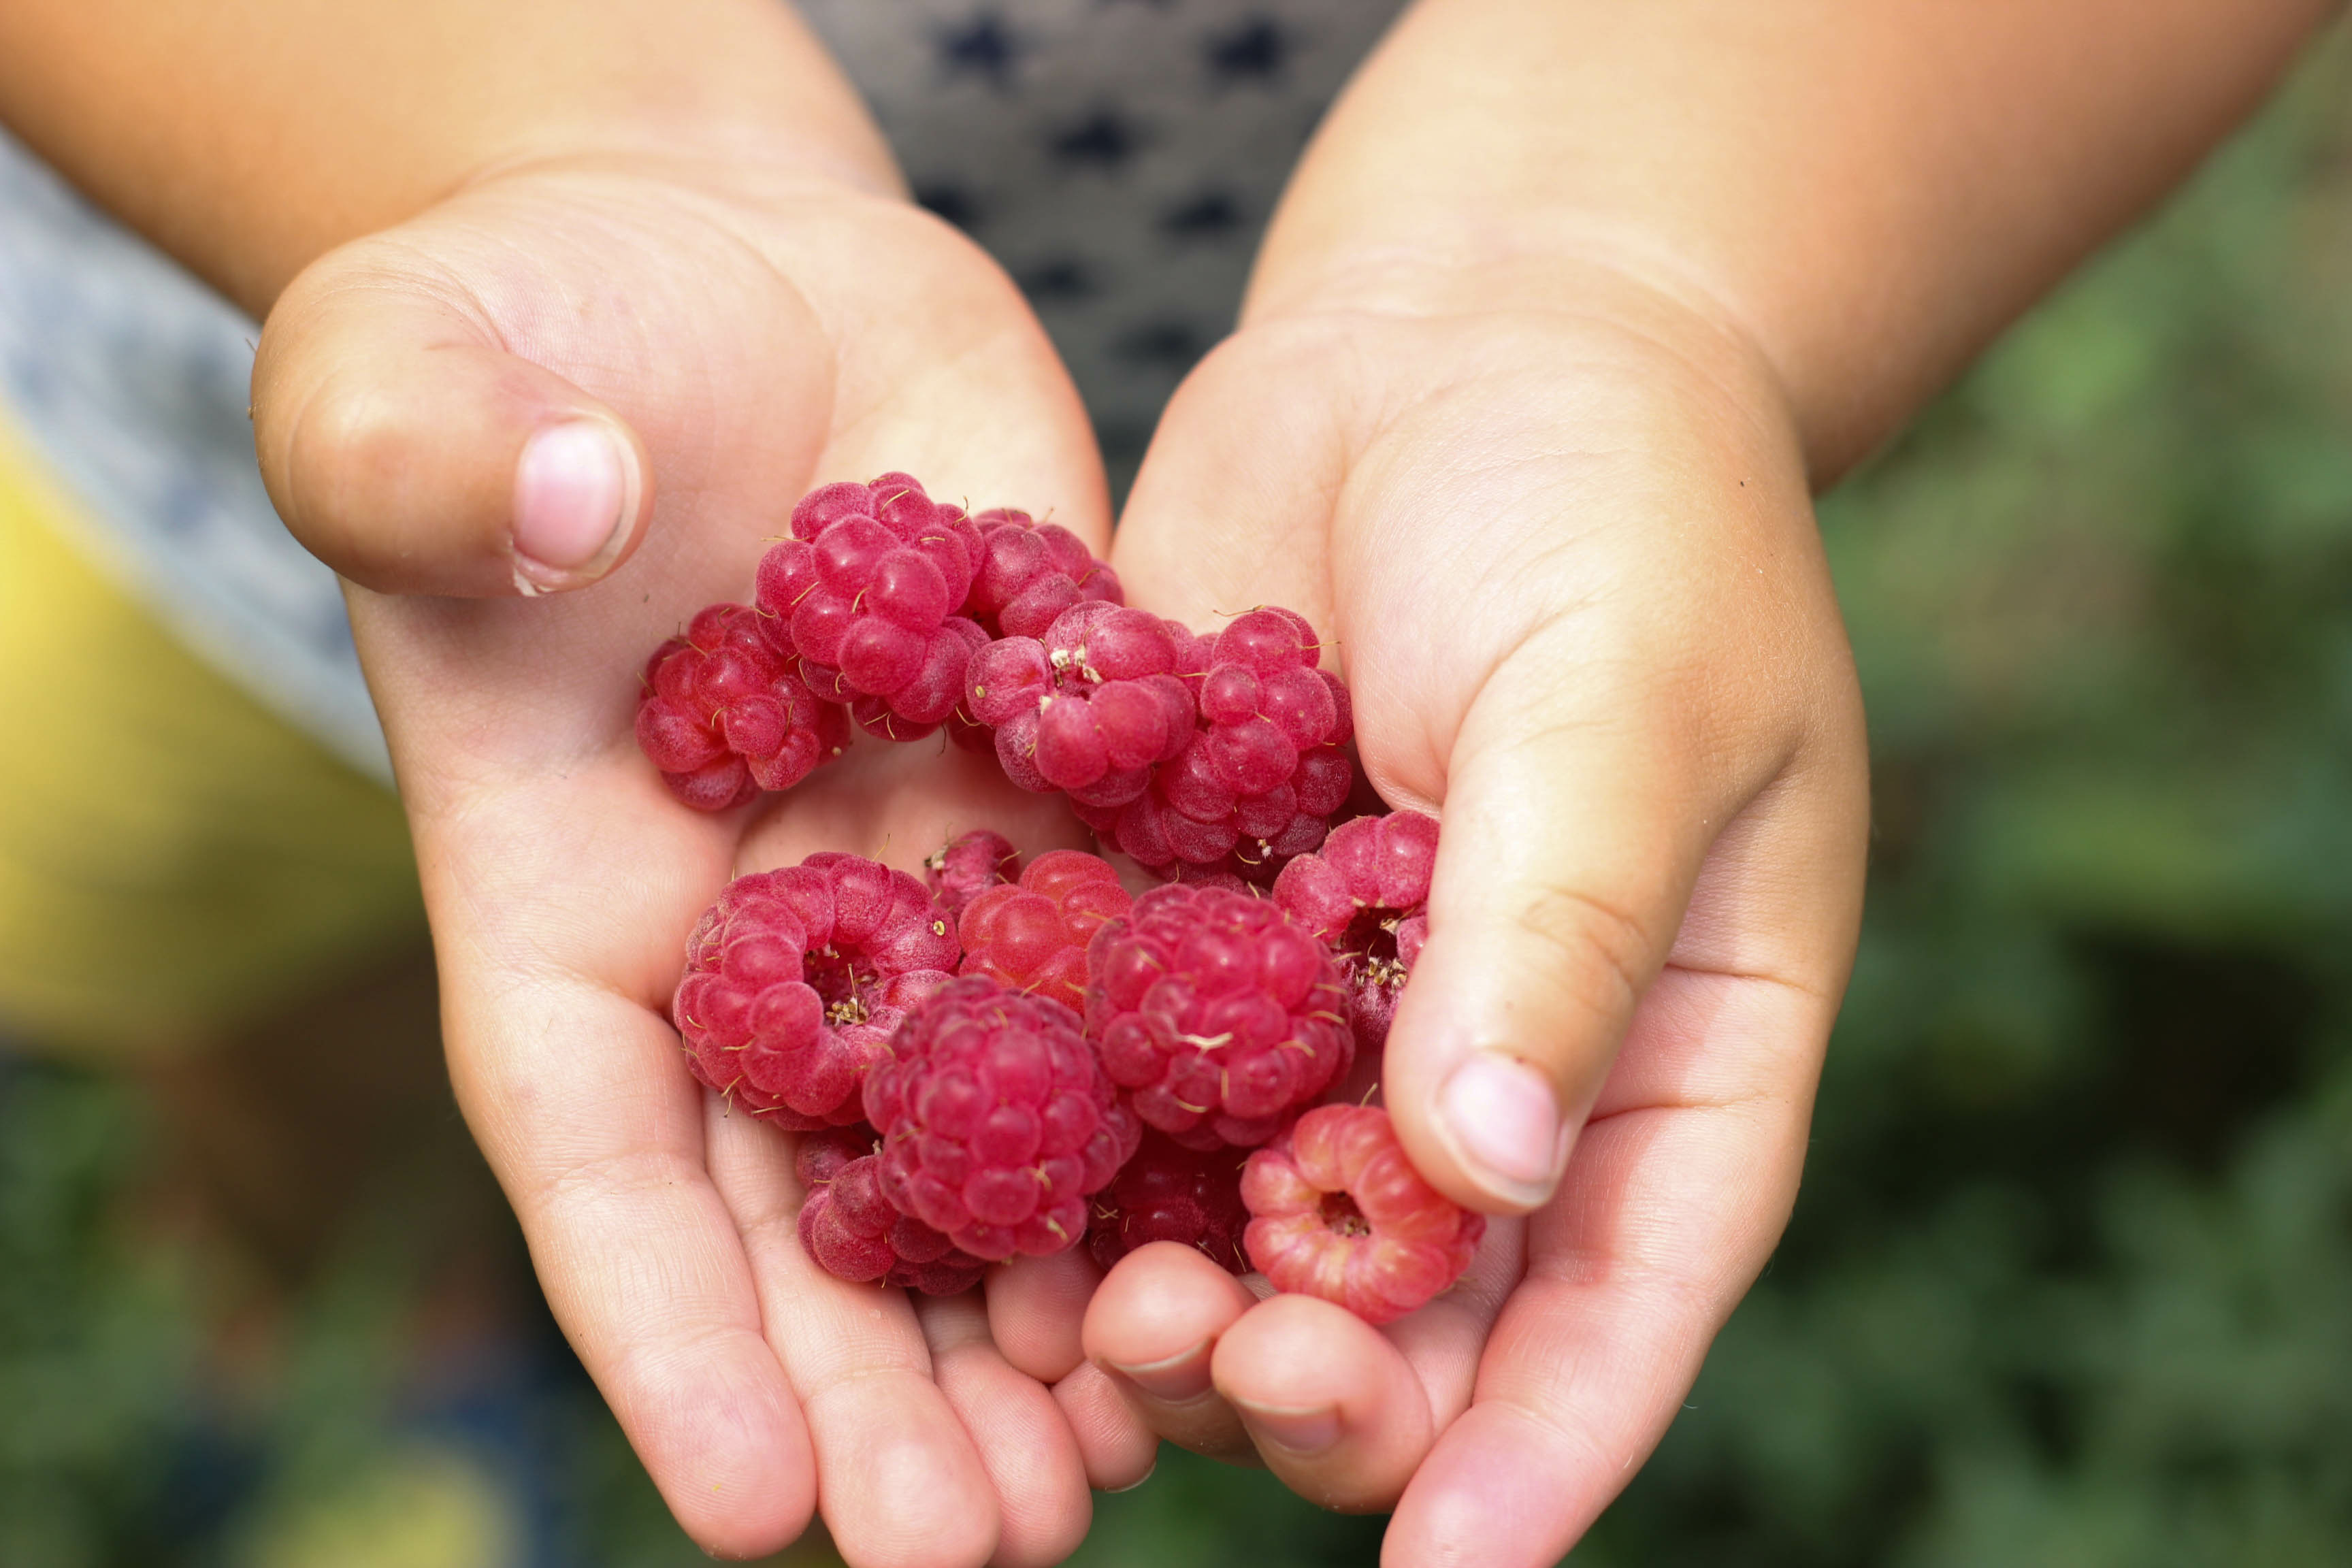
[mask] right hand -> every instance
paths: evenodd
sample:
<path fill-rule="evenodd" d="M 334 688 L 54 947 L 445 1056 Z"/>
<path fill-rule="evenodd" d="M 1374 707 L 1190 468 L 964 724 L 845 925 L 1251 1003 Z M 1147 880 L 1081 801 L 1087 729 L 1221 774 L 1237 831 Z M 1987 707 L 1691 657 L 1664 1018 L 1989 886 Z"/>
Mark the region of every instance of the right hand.
<path fill-rule="evenodd" d="M 1056 1563 L 1084 1536 L 1094 1487 L 1130 1485 L 1149 1470 L 1154 1445 L 1077 1345 L 1088 1268 L 1076 1258 L 1005 1270 L 992 1300 L 922 1301 L 826 1277 L 800 1250 L 790 1140 L 729 1110 L 693 1081 L 665 1012 L 694 919 L 730 877 L 843 847 L 908 868 L 957 830 L 991 825 L 1032 849 L 1072 839 L 1066 814 L 938 739 L 897 747 L 866 739 L 782 799 L 709 816 L 674 802 L 632 738 L 645 656 L 707 602 L 748 599 L 755 561 L 813 484 L 905 468 L 942 499 L 1027 507 L 1106 549 L 1108 498 L 1076 392 L 1011 282 L 962 237 L 894 195 L 777 168 L 732 148 L 543 160 L 491 173 L 407 223 L 329 253 L 297 279 L 270 314 L 255 373 L 255 418 L 265 476 L 293 532 L 350 579 L 351 613 L 412 825 L 438 955 L 449 1062 L 461 1109 L 517 1210 L 555 1314 L 688 1532 L 724 1556 L 772 1552 L 821 1510 L 850 1563 Z M 573 468 L 522 465 L 527 441 L 562 426 Z"/>

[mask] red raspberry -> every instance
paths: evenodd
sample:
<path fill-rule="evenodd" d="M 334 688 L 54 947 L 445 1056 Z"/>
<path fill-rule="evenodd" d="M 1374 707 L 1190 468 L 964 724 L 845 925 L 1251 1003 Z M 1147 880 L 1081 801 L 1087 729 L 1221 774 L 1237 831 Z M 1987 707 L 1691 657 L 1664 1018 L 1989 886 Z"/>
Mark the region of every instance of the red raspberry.
<path fill-rule="evenodd" d="M 1203 759 L 1225 792 L 1235 797 L 1259 796 L 1294 779 L 1302 754 L 1319 746 L 1339 744 L 1348 737 L 1348 710 L 1340 682 L 1318 668 L 1320 646 L 1313 628 L 1293 611 L 1264 606 L 1234 618 L 1215 639 L 1198 696 L 1201 717 L 1208 726 Z"/>
<path fill-rule="evenodd" d="M 917 1219 L 898 1214 L 880 1193 L 878 1140 L 871 1128 L 861 1124 L 804 1134 L 796 1155 L 796 1171 L 807 1193 L 798 1222 L 803 1248 L 827 1272 L 845 1279 L 910 1288 L 930 1295 L 957 1295 L 980 1282 L 986 1263 L 958 1249 L 949 1238 Z"/>
<path fill-rule="evenodd" d="M 1189 1147 L 1249 1146 L 1271 1138 L 1289 1114 L 1312 1101 L 1346 1071 L 1353 1057 L 1339 972 L 1329 953 L 1270 900 L 1215 886 L 1178 884 L 1153 889 L 1136 900 L 1128 918 L 1107 922 L 1093 939 L 1088 956 L 1087 1024 L 1111 1080 L 1128 1090 L 1138 1116 Z"/>
<path fill-rule="evenodd" d="M 1184 654 L 1185 681 L 1195 691 L 1202 721 L 1181 752 L 1154 772 L 1149 791 L 1114 812 L 1081 796 L 1076 799 L 1081 819 L 1143 865 L 1163 875 L 1178 875 L 1180 868 L 1226 870 L 1263 884 L 1291 858 L 1315 849 L 1352 788 L 1354 773 L 1344 747 L 1352 731 L 1351 708 L 1344 684 L 1315 667 L 1319 647 L 1309 625 L 1290 611 L 1267 607 L 1239 616 L 1213 640 L 1203 639 Z"/>
<path fill-rule="evenodd" d="M 1087 1198 L 1108 1184 L 1137 1146 L 1140 1130 L 1105 1077 L 1071 1010 L 1057 1003 L 1012 993 L 984 976 L 953 980 L 907 1016 L 890 1042 L 889 1056 L 866 1079 L 863 1102 L 868 1120 L 885 1134 L 881 1186 L 895 1207 L 947 1234 L 965 1252 L 990 1260 L 1056 1252 L 1076 1244 L 1087 1225 Z"/>
<path fill-rule="evenodd" d="M 1194 1247 L 1234 1275 L 1249 1271 L 1241 1239 L 1249 1216 L 1239 1192 L 1244 1152 L 1224 1147 L 1204 1152 L 1187 1149 L 1153 1131 L 1096 1202 L 1087 1243 L 1097 1261 L 1107 1270 L 1133 1250 L 1156 1241 L 1171 1241 Z"/>
<path fill-rule="evenodd" d="M 959 973 L 984 974 L 1011 988 L 1054 999 L 1078 1012 L 1085 1005 L 1087 947 L 1096 931 L 1106 921 L 1127 914 L 1133 901 L 1108 862 L 1079 851 L 1058 849 L 1034 858 L 1014 885 L 992 887 L 975 896 L 962 911 L 958 934 L 965 953 Z"/>
<path fill-rule="evenodd" d="M 1222 781 L 1210 756 L 1210 731 L 1202 731 L 1184 752 L 1155 773 L 1149 793 L 1118 813 L 1109 833 L 1119 848 L 1162 875 L 1178 875 L 1185 867 L 1228 871 L 1260 883 L 1272 878 L 1290 858 L 1314 850 L 1326 836 L 1330 814 L 1343 806 L 1353 782 L 1353 767 L 1340 745 L 1323 746 L 1301 754 L 1292 778 L 1258 795 L 1236 796 Z M 1078 815 L 1101 832 L 1100 816 L 1081 808 Z"/>
<path fill-rule="evenodd" d="M 1076 604 L 1092 601 L 1123 605 L 1121 586 L 1109 567 L 1093 557 L 1080 540 L 1058 525 L 1035 523 L 1026 512 L 998 508 L 972 517 L 981 537 L 980 563 L 961 611 L 980 624 L 992 637 L 1042 637 L 1055 617 Z"/>
<path fill-rule="evenodd" d="M 925 884 L 940 908 L 952 918 L 959 917 L 971 900 L 986 889 L 1007 883 L 1021 873 L 1020 858 L 1013 845 L 1001 835 L 983 829 L 961 835 L 925 860 Z"/>
<path fill-rule="evenodd" d="M 1439 824 L 1422 813 L 1400 811 L 1382 816 L 1358 817 L 1333 830 L 1317 853 L 1299 857 L 1286 864 L 1274 884 L 1273 898 L 1289 915 L 1333 948 L 1348 981 L 1350 1021 L 1360 1048 L 1379 1049 L 1384 1043 L 1395 1007 L 1427 932 L 1427 899 L 1438 846 Z"/>
<path fill-rule="evenodd" d="M 761 790 L 785 790 L 846 748 L 849 729 L 839 710 L 818 700 L 761 637 L 760 614 L 747 606 L 724 603 L 706 607 L 694 617 L 685 637 L 666 640 L 646 663 L 635 728 L 638 742 L 677 799 L 700 810 L 721 810 L 753 799 Z"/>
<path fill-rule="evenodd" d="M 1386 1110 L 1374 1107 L 1324 1106 L 1307 1112 L 1281 1138 L 1251 1154 L 1242 1178 L 1241 1194 L 1253 1217 L 1244 1236 L 1249 1258 L 1280 1290 L 1305 1293 L 1340 1304 L 1370 1323 L 1386 1323 L 1420 1307 L 1451 1285 L 1468 1267 L 1486 1226 L 1485 1216 L 1457 1206 L 1422 1179 L 1403 1153 Z"/>
<path fill-rule="evenodd" d="M 849 706 L 861 726 L 891 739 L 912 741 L 945 721 L 960 700 L 964 665 L 988 634 L 958 614 L 982 554 L 979 531 L 959 508 L 932 501 L 910 476 L 891 472 L 866 485 L 839 482 L 813 491 L 793 509 L 791 537 L 770 550 L 758 567 L 757 597 L 771 646 L 800 659 L 803 679 L 820 696 Z"/>
<path fill-rule="evenodd" d="M 688 942 L 688 968 L 672 1005 L 696 1077 L 779 1127 L 806 1130 L 857 1121 L 861 1083 L 873 1062 L 887 1058 L 889 1035 L 906 1011 L 947 981 L 960 952 L 951 924 L 914 878 L 857 857 L 828 852 L 810 856 L 801 866 L 736 879 L 704 914 Z"/>
<path fill-rule="evenodd" d="M 1194 732 L 1194 709 L 1181 672 L 1188 633 L 1146 612 L 1091 601 L 1075 606 L 1055 619 L 1043 638 L 1009 637 L 989 644 L 975 653 L 966 670 L 965 708 L 975 720 L 995 728 L 997 755 L 1008 777 L 1032 790 L 1062 789 L 1085 805 L 1101 807 L 1123 805 L 1144 794 L 1152 766 L 1182 752 Z"/>

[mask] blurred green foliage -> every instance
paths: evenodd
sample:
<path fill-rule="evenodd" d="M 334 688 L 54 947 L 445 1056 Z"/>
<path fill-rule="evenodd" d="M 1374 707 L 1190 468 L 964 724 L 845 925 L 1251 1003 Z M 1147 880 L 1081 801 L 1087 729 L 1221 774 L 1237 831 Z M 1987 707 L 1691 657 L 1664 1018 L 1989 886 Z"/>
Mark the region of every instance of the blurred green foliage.
<path fill-rule="evenodd" d="M 1876 820 L 1866 931 L 1819 1102 L 1804 1193 L 1776 1262 L 1722 1337 L 1675 1431 L 1577 1561 L 1606 1563 L 2223 1565 L 2352 1563 L 2352 78 L 2340 37 L 2179 199 L 2046 302 L 1891 450 L 1821 508 L 1872 716 Z"/>
<path fill-rule="evenodd" d="M 2352 93 L 2342 39 L 2175 202 L 2042 307 L 1902 441 L 1822 507 L 1874 726 L 1876 827 L 1868 928 L 1822 1095 L 1805 1193 L 1776 1262 L 1721 1339 L 1681 1421 L 1576 1560 L 1605 1564 L 2209 1565 L 2352 1563 Z M 337 1488 L 395 1442 L 397 1237 L 358 1245 L 320 1283 L 268 1407 L 221 1411 L 196 1371 L 189 1258 L 121 1218 L 143 1123 L 132 1096 L 101 1080 L 26 1067 L 0 1083 L 0 1564 L 39 1568 L 268 1560 L 254 1521 Z M 1268 1480 L 1171 1455 L 1147 1487 L 1101 1501 L 1081 1563 L 1112 1568 L 1246 1562 L 1270 1568 L 1374 1562 L 1379 1522 L 1323 1517 Z M 535 1494 L 558 1561 L 626 1568 L 695 1562 L 584 1388 L 535 1392 L 534 1450 L 556 1458 Z"/>

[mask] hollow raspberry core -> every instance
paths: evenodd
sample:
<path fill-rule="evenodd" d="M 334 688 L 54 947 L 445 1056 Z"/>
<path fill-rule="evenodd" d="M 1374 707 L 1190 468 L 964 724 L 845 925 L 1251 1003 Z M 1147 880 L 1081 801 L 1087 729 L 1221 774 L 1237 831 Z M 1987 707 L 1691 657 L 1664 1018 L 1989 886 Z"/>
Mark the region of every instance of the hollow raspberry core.
<path fill-rule="evenodd" d="M 673 1014 L 696 1076 L 744 1109 L 787 1129 L 806 1130 L 856 1121 L 863 1082 L 906 1010 L 947 982 L 959 951 L 951 924 L 914 878 L 859 857 L 830 852 L 810 856 L 801 866 L 737 879 L 705 912 L 687 943 L 688 965 L 673 1001 Z"/>
<path fill-rule="evenodd" d="M 1415 1310 L 1449 1287 L 1468 1268 L 1485 1229 L 1485 1217 L 1454 1204 L 1424 1181 L 1407 1160 L 1386 1111 L 1376 1107 L 1325 1106 L 1306 1112 L 1287 1132 L 1250 1156 L 1242 1178 L 1241 1195 L 1253 1217 L 1244 1234 L 1246 1254 L 1280 1290 L 1311 1294 L 1343 1306 L 1371 1323 L 1385 1323 Z"/>
<path fill-rule="evenodd" d="M 1423 814 L 1401 811 L 1383 816 L 1357 818 L 1333 830 L 1319 849 L 1286 864 L 1274 884 L 1275 901 L 1331 946 L 1346 978 L 1350 1020 L 1360 1049 L 1376 1050 L 1383 1045 L 1408 974 L 1427 935 L 1427 902 L 1438 845 L 1438 823 Z"/>

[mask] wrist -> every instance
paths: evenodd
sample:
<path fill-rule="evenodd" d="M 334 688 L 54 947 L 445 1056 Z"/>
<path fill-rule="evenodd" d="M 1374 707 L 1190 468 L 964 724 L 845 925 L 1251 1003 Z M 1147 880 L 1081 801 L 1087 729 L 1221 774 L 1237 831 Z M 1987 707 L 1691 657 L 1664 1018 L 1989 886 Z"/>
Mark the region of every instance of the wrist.
<path fill-rule="evenodd" d="M 1541 352 L 1578 355 L 1574 371 L 1643 378 L 1695 395 L 1683 405 L 1736 419 L 1745 431 L 1740 446 L 1756 441 L 1784 455 L 1774 462 L 1794 476 L 1811 468 L 1802 410 L 1760 342 L 1737 311 L 1663 247 L 1594 231 L 1576 236 L 1565 225 L 1544 243 L 1531 241 L 1523 225 L 1506 239 L 1456 227 L 1439 238 L 1284 246 L 1278 220 L 1242 312 L 1244 329 L 1346 316 L 1458 326 L 1463 342 L 1514 338 L 1547 345 Z"/>

